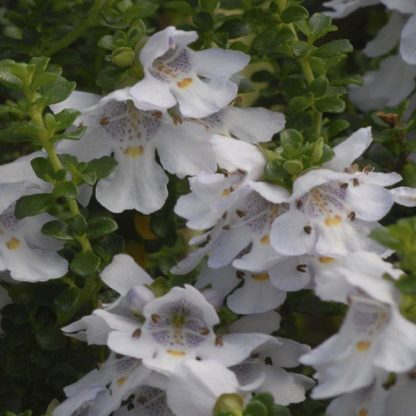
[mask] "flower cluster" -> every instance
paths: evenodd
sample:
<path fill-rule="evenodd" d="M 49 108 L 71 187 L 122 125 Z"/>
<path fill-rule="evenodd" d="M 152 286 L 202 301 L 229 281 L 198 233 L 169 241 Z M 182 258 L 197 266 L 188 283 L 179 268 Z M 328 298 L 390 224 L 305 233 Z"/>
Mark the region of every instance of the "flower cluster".
<path fill-rule="evenodd" d="M 317 384 L 310 395 L 315 398 L 336 398 L 328 408 L 329 415 L 372 415 L 411 414 L 416 363 L 416 326 L 402 316 L 399 309 L 399 295 L 393 283 L 404 273 L 384 260 L 392 253 L 372 239 L 369 233 L 383 226 L 378 223 L 388 214 L 395 202 L 409 207 L 416 206 L 416 190 L 408 187 L 391 188 L 402 180 L 400 174 L 376 172 L 371 166 L 360 167 L 356 162 L 373 142 L 371 128 L 361 128 L 333 148 L 334 156 L 321 166 L 296 175 L 291 188 L 266 180 L 267 148 L 262 146 L 285 128 L 284 115 L 264 108 L 241 108 L 236 105 L 240 71 L 249 63 L 249 56 L 237 51 L 218 49 L 195 51 L 188 46 L 197 39 L 197 33 L 169 27 L 151 36 L 140 52 L 143 80 L 103 97 L 75 90 L 66 100 L 50 107 L 56 115 L 68 108 L 80 111 L 73 128 L 87 128 L 81 140 L 61 140 L 56 147 L 59 154 L 75 156 L 80 163 L 111 155 L 118 163 L 111 175 L 99 179 L 95 188 L 95 199 L 113 214 L 132 209 L 148 215 L 162 208 L 168 196 L 168 173 L 189 180 L 190 192 L 177 199 L 175 212 L 194 233 L 188 244 L 195 247 L 170 271 L 177 276 L 195 272 L 196 284 L 159 288 L 156 281 L 127 254 L 117 254 L 100 273 L 101 282 L 118 295 L 112 303 L 105 303 L 86 316 L 62 328 L 66 335 L 93 345 L 106 345 L 111 352 L 103 364 L 65 389 L 66 399 L 54 409 L 53 416 L 151 415 L 156 416 L 210 416 L 224 407 L 225 397 L 247 403 L 254 393 L 271 392 L 276 403 L 284 406 L 302 401 L 315 382 L 295 368 L 302 364 L 315 367 Z M 13 280 L 36 282 L 63 277 L 68 271 L 68 262 L 56 252 L 64 246 L 39 232 L 52 217 L 44 212 L 18 221 L 14 206 L 20 197 L 49 192 L 52 186 L 36 177 L 30 165 L 42 150 L 0 167 L 0 270 L 8 270 Z M 407 96 L 416 74 L 414 9 L 408 1 L 382 1 L 394 9 L 389 24 L 365 50 L 370 57 L 386 53 L 384 38 L 389 38 L 389 51 L 400 40 L 400 55 L 384 60 L 379 71 L 368 75 L 367 85 L 350 93 L 358 105 L 365 94 L 365 107 L 392 104 L 389 91 L 377 89 L 377 96 L 372 93 L 384 73 L 400 67 L 403 93 L 393 95 L 399 101 Z M 276 309 L 284 303 L 289 293 L 309 288 L 323 300 L 344 303 L 349 308 L 339 332 L 314 349 L 293 340 L 275 336 L 281 321 Z M 358 7 L 356 1 L 333 0 L 325 4 L 341 17 Z M 227 324 L 219 318 L 224 306 L 239 318 Z M 82 187 L 77 200 L 86 204 L 92 195 Z M 397 374 L 393 388 L 385 388 L 390 373 Z"/>
<path fill-rule="evenodd" d="M 385 57 L 381 60 L 378 70 L 367 72 L 364 77 L 364 85 L 360 87 L 353 87 L 350 91 L 350 98 L 357 107 L 365 111 L 372 110 L 387 106 L 392 107 L 397 105 L 407 98 L 411 99 L 411 103 L 408 114 L 416 107 L 416 94 L 410 95 L 416 87 L 415 79 L 416 75 L 416 2 L 405 0 L 367 0 L 363 1 L 347 0 L 331 0 L 323 4 L 332 10 L 326 13 L 335 18 L 344 17 L 361 7 L 382 4 L 391 11 L 387 24 L 382 27 L 374 39 L 368 43 L 363 51 L 367 57 Z M 398 46 L 398 53 L 392 55 L 388 54 Z"/>

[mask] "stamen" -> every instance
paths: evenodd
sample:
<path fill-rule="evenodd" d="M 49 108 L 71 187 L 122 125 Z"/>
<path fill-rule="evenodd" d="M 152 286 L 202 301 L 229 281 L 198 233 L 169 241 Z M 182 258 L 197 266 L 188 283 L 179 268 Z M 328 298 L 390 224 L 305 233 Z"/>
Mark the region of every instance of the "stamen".
<path fill-rule="evenodd" d="M 309 226 L 306 226 L 303 228 L 305 233 L 309 235 L 312 233 L 312 227 L 308 225 Z"/>
<path fill-rule="evenodd" d="M 299 264 L 301 265 L 297 265 L 296 270 L 300 272 L 304 272 L 303 273 L 307 271 L 307 265 L 305 264 Z"/>

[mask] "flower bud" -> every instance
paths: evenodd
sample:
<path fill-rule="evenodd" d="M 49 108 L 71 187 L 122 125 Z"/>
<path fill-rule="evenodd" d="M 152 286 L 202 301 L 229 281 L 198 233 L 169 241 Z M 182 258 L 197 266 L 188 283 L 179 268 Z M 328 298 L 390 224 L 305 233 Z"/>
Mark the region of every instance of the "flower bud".
<path fill-rule="evenodd" d="M 126 295 L 126 301 L 128 306 L 132 312 L 137 313 L 141 313 L 144 307 L 148 302 L 152 301 L 155 297 L 152 291 L 143 285 L 138 285 L 129 290 Z"/>
<path fill-rule="evenodd" d="M 119 67 L 124 69 L 129 67 L 133 64 L 135 57 L 135 52 L 130 48 L 126 47 L 122 47 L 113 51 L 111 59 L 114 64 Z"/>

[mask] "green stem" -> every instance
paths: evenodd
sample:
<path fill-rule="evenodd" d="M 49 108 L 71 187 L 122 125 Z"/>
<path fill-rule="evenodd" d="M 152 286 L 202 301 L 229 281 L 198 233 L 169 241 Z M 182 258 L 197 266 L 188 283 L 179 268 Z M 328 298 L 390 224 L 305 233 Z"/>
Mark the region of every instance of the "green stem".
<path fill-rule="evenodd" d="M 309 86 L 315 79 L 308 57 L 308 56 L 299 59 L 299 63 L 301 67 L 306 81 Z M 320 139 L 319 138 L 321 134 L 322 122 L 322 113 L 315 109 L 313 111 L 313 129 L 316 139 Z M 288 25 L 294 35 L 296 41 L 300 41 L 295 27 L 292 23 Z"/>
<path fill-rule="evenodd" d="M 30 115 L 39 132 L 38 138 L 40 143 L 47 153 L 52 166 L 55 172 L 65 169 L 64 168 L 57 154 L 54 146 L 51 140 L 53 135 L 45 126 L 41 110 L 34 104 L 30 111 Z M 65 198 L 72 216 L 80 215 L 80 211 L 76 200 L 71 198 Z M 90 242 L 86 236 L 80 236 L 75 238 L 82 247 L 82 251 L 90 251 L 92 250 Z"/>
<path fill-rule="evenodd" d="M 84 20 L 76 27 L 59 40 L 51 43 L 50 46 L 43 51 L 43 55 L 49 56 L 53 55 L 59 51 L 66 48 L 83 35 L 85 31 L 96 24 L 97 18 L 102 6 L 102 0 L 95 0 L 91 8 L 88 13 L 88 17 Z"/>

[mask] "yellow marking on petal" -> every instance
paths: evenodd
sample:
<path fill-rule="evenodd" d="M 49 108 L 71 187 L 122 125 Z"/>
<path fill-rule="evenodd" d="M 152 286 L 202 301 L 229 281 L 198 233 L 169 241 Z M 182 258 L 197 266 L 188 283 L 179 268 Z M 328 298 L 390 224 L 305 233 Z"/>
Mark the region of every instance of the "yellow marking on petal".
<path fill-rule="evenodd" d="M 335 226 L 339 225 L 342 221 L 342 217 L 338 215 L 334 215 L 336 216 L 329 216 L 325 218 L 325 224 L 328 226 Z"/>
<path fill-rule="evenodd" d="M 268 273 L 264 272 L 263 273 L 253 274 L 252 273 L 252 278 L 257 281 L 265 281 L 269 280 L 269 276 Z"/>
<path fill-rule="evenodd" d="M 270 243 L 270 238 L 268 234 L 266 235 L 265 235 L 260 239 L 260 243 L 264 245 L 269 245 Z"/>
<path fill-rule="evenodd" d="M 362 408 L 360 410 L 359 408 L 358 416 L 368 416 L 368 411 L 366 409 Z"/>
<path fill-rule="evenodd" d="M 356 343 L 356 348 L 359 352 L 363 352 L 367 351 L 370 347 L 371 345 L 371 341 L 360 341 Z"/>
<path fill-rule="evenodd" d="M 108 125 L 110 121 L 109 118 L 104 116 L 104 118 L 103 116 L 100 120 L 100 124 L 103 126 L 107 125 L 107 123 Z"/>
<path fill-rule="evenodd" d="M 15 250 L 19 248 L 21 244 L 21 241 L 18 239 L 14 237 L 13 237 L 6 242 L 6 246 L 11 250 Z"/>
<path fill-rule="evenodd" d="M 233 187 L 229 187 L 229 188 L 224 189 L 221 194 L 223 196 L 228 196 L 234 191 Z"/>
<path fill-rule="evenodd" d="M 192 78 L 185 78 L 180 81 L 177 82 L 177 86 L 182 89 L 185 89 L 189 87 L 193 82 Z"/>
<path fill-rule="evenodd" d="M 139 145 L 140 146 L 128 147 L 122 151 L 127 156 L 135 158 L 140 156 L 142 155 L 144 151 L 143 146 Z"/>
<path fill-rule="evenodd" d="M 167 353 L 175 357 L 181 357 L 186 355 L 186 352 L 181 350 L 177 350 L 169 349 L 168 348 Z"/>
<path fill-rule="evenodd" d="M 125 377 L 121 377 L 117 379 L 116 382 L 119 386 L 122 386 L 125 382 L 127 378 Z"/>
<path fill-rule="evenodd" d="M 334 258 L 325 256 L 320 256 L 319 258 L 319 262 L 323 264 L 329 264 L 334 262 L 335 260 Z"/>

